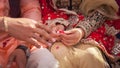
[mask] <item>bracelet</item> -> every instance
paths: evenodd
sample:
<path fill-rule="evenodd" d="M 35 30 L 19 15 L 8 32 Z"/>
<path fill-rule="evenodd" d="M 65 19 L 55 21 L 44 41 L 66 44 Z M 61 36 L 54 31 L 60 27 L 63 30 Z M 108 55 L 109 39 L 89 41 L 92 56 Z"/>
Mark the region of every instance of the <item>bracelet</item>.
<path fill-rule="evenodd" d="M 6 21 L 5 17 L 3 17 L 3 20 L 5 32 L 8 32 L 8 28 L 7 19 Z"/>
<path fill-rule="evenodd" d="M 30 50 L 28 49 L 29 48 L 23 45 L 17 45 L 19 46 L 15 49 L 19 49 L 23 50 L 26 55 L 26 57 L 27 59 L 30 55 Z"/>
<path fill-rule="evenodd" d="M 85 37 L 89 36 L 91 32 L 92 32 L 102 25 L 106 19 L 106 17 L 99 12 L 97 11 L 94 12 L 94 13 L 88 16 L 82 21 L 79 22 L 76 26 L 76 27 L 81 28 L 84 30 L 85 36 Z"/>
<path fill-rule="evenodd" d="M 76 28 L 80 28 L 84 31 L 85 35 L 83 36 L 87 37 L 92 31 L 92 28 L 90 24 L 86 21 L 82 21 L 84 22 L 80 22 L 76 27 Z"/>

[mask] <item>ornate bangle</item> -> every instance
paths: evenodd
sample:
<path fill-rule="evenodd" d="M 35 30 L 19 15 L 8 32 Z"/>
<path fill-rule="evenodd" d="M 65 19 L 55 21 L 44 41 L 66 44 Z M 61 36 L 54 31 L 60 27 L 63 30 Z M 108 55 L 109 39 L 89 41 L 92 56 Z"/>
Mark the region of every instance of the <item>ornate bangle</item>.
<path fill-rule="evenodd" d="M 3 17 L 3 20 L 5 32 L 8 32 L 8 26 L 7 22 L 6 17 Z"/>
<path fill-rule="evenodd" d="M 112 51 L 112 54 L 116 55 L 120 53 L 120 43 L 118 41 L 117 43 L 116 41 L 115 46 L 113 46 L 111 53 Z"/>
<path fill-rule="evenodd" d="M 85 37 L 87 37 L 91 32 L 95 30 L 103 24 L 106 19 L 106 17 L 97 11 L 94 12 L 94 13 L 88 16 L 82 21 L 79 22 L 76 27 L 79 27 L 83 29 L 85 33 Z"/>
<path fill-rule="evenodd" d="M 84 31 L 85 35 L 84 36 L 86 37 L 91 33 L 92 29 L 91 25 L 86 21 L 82 21 L 84 22 L 80 22 L 78 25 L 78 26 L 75 27 L 80 28 Z"/>

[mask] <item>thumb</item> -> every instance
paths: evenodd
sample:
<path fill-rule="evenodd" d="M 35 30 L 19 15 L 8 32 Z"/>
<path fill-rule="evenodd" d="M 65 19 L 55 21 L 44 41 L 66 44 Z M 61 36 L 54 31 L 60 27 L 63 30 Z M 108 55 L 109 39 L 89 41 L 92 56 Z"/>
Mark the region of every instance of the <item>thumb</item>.
<path fill-rule="evenodd" d="M 65 34 L 70 34 L 75 32 L 76 31 L 78 30 L 75 28 L 70 30 L 64 31 Z"/>
<path fill-rule="evenodd" d="M 8 60 L 7 67 L 5 68 L 11 68 L 11 66 L 15 58 L 15 55 L 13 54 L 11 55 L 10 55 Z"/>

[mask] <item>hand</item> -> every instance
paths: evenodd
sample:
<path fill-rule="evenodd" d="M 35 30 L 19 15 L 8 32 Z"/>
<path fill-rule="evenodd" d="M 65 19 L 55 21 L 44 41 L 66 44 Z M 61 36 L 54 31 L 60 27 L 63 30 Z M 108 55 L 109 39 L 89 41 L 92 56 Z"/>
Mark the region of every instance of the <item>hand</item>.
<path fill-rule="evenodd" d="M 54 41 L 50 35 L 49 34 L 51 31 L 48 27 L 31 19 L 23 18 L 15 18 L 17 19 L 9 18 L 4 19 L 8 21 L 6 22 L 8 26 L 8 33 L 12 36 L 18 39 L 25 41 L 34 45 L 37 47 L 40 47 L 40 45 L 49 45 L 46 40 Z M 44 39 L 40 38 L 43 37 L 44 37 Z"/>
<path fill-rule="evenodd" d="M 8 63 L 6 68 L 11 68 L 11 67 L 14 61 L 15 63 L 16 61 L 18 68 L 26 68 L 26 56 L 23 50 L 21 49 L 17 49 L 15 50 L 14 50 L 12 54 L 9 56 Z"/>
<path fill-rule="evenodd" d="M 56 25 L 52 27 L 50 28 L 52 28 L 52 32 L 57 33 L 57 31 L 61 30 L 65 30 L 64 26 L 60 24 Z"/>
<path fill-rule="evenodd" d="M 60 34 L 60 36 L 62 43 L 68 46 L 75 45 L 76 44 L 80 41 L 84 34 L 83 33 L 82 29 L 79 28 L 75 28 L 67 31 L 64 31 L 64 33 Z"/>
<path fill-rule="evenodd" d="M 69 24 L 68 20 L 66 20 L 62 18 L 56 18 L 56 19 L 49 20 L 44 23 L 47 24 L 49 26 L 53 34 L 52 35 L 53 37 L 58 37 L 60 35 L 56 32 L 60 30 L 65 30 L 65 26 L 68 26 Z M 64 25 L 66 25 L 64 26 Z"/>
<path fill-rule="evenodd" d="M 51 35 L 53 37 L 57 39 L 55 40 L 59 40 L 59 35 L 58 31 L 60 30 L 64 31 L 65 29 L 65 27 L 63 25 L 59 24 L 55 25 L 57 24 L 52 24 L 50 27 L 52 32 Z"/>

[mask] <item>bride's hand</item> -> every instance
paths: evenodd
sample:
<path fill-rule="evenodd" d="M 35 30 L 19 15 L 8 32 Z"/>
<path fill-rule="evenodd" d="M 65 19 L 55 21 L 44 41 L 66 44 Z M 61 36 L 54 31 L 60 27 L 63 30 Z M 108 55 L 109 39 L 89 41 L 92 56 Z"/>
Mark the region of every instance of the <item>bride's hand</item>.
<path fill-rule="evenodd" d="M 74 45 L 78 43 L 82 38 L 84 34 L 82 30 L 83 29 L 77 28 L 72 29 L 67 31 L 64 31 L 64 33 L 60 34 L 60 36 L 62 43 L 68 46 Z"/>

